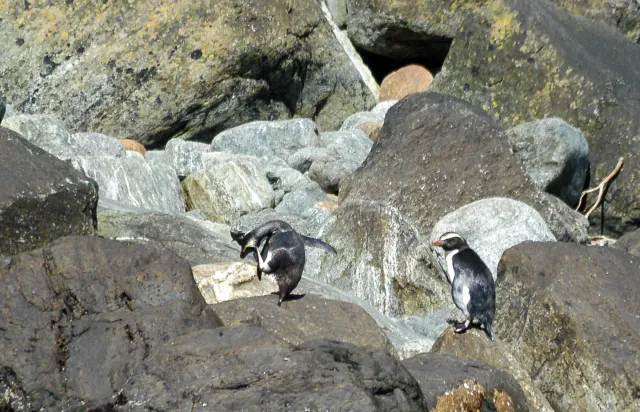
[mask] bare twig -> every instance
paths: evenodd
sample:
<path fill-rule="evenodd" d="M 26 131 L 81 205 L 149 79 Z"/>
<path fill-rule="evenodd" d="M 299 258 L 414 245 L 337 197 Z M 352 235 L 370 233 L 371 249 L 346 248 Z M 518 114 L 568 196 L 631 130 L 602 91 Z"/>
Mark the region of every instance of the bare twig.
<path fill-rule="evenodd" d="M 623 157 L 620 157 L 616 166 L 612 172 L 602 180 L 600 184 L 594 188 L 583 191 L 580 197 L 578 205 L 575 210 L 579 210 L 582 204 L 583 198 L 588 194 L 593 192 L 598 191 L 598 196 L 595 202 L 584 215 L 587 219 L 595 209 L 601 204 L 603 200 L 603 196 L 611 180 L 616 177 L 622 167 L 624 159 Z"/>

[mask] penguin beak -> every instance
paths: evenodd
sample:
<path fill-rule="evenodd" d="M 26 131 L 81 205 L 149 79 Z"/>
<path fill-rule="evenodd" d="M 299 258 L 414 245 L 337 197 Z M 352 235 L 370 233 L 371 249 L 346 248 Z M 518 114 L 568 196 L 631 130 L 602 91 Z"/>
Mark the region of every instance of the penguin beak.
<path fill-rule="evenodd" d="M 244 259 L 248 253 L 250 249 L 251 249 L 255 247 L 255 243 L 253 239 L 251 240 L 249 240 L 244 246 L 241 252 L 240 257 L 242 259 Z"/>
<path fill-rule="evenodd" d="M 444 241 L 440 240 L 435 240 L 431 242 L 431 245 L 434 246 L 442 247 L 444 243 Z"/>

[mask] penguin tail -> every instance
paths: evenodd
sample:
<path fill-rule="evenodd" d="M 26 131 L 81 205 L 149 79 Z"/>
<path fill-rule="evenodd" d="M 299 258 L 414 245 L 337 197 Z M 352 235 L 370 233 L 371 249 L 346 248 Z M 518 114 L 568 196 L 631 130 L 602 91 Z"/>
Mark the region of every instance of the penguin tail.
<path fill-rule="evenodd" d="M 324 250 L 335 255 L 337 255 L 337 253 L 335 249 L 330 245 L 329 244 L 318 239 L 302 235 L 301 236 L 305 244 L 306 245 L 312 247 L 319 248 Z"/>

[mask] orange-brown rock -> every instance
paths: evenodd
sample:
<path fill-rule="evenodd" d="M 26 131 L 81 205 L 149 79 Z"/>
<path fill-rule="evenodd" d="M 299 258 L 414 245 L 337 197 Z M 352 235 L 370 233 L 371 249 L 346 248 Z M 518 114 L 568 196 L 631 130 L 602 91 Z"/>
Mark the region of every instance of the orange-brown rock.
<path fill-rule="evenodd" d="M 123 138 L 119 140 L 124 146 L 126 150 L 131 151 L 135 151 L 139 153 L 144 156 L 146 152 L 146 150 L 144 146 L 140 143 L 134 140 Z"/>
<path fill-rule="evenodd" d="M 399 100 L 411 94 L 426 91 L 433 79 L 433 75 L 424 67 L 417 65 L 409 65 L 391 73 L 384 78 L 381 85 L 380 96 L 380 101 L 389 100 Z"/>
<path fill-rule="evenodd" d="M 376 142 L 378 137 L 379 132 L 383 125 L 383 122 L 366 122 L 359 125 L 359 128 L 369 137 L 371 141 Z"/>

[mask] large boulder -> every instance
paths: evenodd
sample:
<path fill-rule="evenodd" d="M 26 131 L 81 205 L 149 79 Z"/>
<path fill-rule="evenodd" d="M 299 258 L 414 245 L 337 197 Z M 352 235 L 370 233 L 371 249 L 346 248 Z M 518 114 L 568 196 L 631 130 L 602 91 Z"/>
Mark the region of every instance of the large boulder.
<path fill-rule="evenodd" d="M 6 410 L 56 409 L 85 409 L 84 402 L 125 402 L 128 395 L 120 392 L 131 383 L 130 378 L 135 372 L 145 368 L 145 360 L 155 348 L 192 331 L 210 329 L 220 326 L 221 322 L 205 303 L 196 286 L 188 263 L 165 249 L 86 236 L 72 236 L 58 240 L 43 248 L 14 256 L 10 265 L 1 268 L 0 285 L 0 339 L 3 344 L 0 359 L 4 375 L 13 379 L 0 381 L 0 389 L 4 394 L 9 390 L 23 394 L 27 403 L 20 408 L 12 399 L 0 398 L 0 408 Z"/>
<path fill-rule="evenodd" d="M 631 254 L 636 256 L 640 256 L 640 229 L 627 233 L 615 242 L 614 247 L 620 249 L 625 250 Z"/>
<path fill-rule="evenodd" d="M 204 165 L 202 158 L 203 153 L 210 152 L 210 145 L 205 143 L 188 141 L 181 139 L 172 139 L 165 145 L 164 156 L 164 161 L 175 169 L 178 176 L 183 178 L 202 169 Z"/>
<path fill-rule="evenodd" d="M 554 411 L 542 392 L 534 384 L 528 372 L 516 358 L 514 353 L 500 340 L 489 341 L 484 331 L 474 328 L 467 330 L 464 334 L 455 333 L 451 326 L 434 342 L 431 350 L 435 353 L 446 354 L 453 357 L 477 360 L 506 372 L 516 380 L 523 391 L 531 411 L 548 412 Z"/>
<path fill-rule="evenodd" d="M 269 295 L 278 291 L 278 285 L 274 282 L 257 280 L 256 269 L 257 263 L 251 263 L 232 261 L 215 263 L 198 265 L 193 267 L 193 276 L 205 300 L 209 304 L 214 304 L 226 301 L 257 296 Z"/>
<path fill-rule="evenodd" d="M 208 167 L 190 175 L 181 183 L 188 209 L 201 209 L 210 220 L 229 224 L 242 215 L 252 211 L 273 207 L 275 202 L 273 189 L 262 171 L 250 159 L 235 159 Z"/>
<path fill-rule="evenodd" d="M 504 252 L 500 263 L 496 302 L 496 336 L 503 341 L 522 364 L 556 411 L 581 410 L 638 410 L 640 403 L 637 392 L 640 385 L 640 303 L 640 259 L 621 250 L 603 247 L 592 247 L 562 243 L 545 243 L 532 242 L 521 244 Z"/>
<path fill-rule="evenodd" d="M 77 131 L 91 130 L 115 136 L 126 136 L 144 143 L 161 142 L 174 135 L 210 140 L 214 134 L 227 128 L 256 119 L 282 119 L 294 116 L 313 117 L 323 129 L 337 128 L 348 114 L 367 109 L 375 103 L 373 96 L 335 38 L 317 2 L 313 0 L 289 1 L 285 0 L 203 3 L 186 0 L 148 0 L 125 3 L 117 7 L 88 0 L 76 0 L 67 4 L 30 3 L 28 8 L 16 3 L 3 8 L 1 16 L 0 42 L 6 46 L 0 68 L 4 80 L 0 90 L 9 101 L 20 102 L 21 112 L 54 114 L 63 119 Z"/>
<path fill-rule="evenodd" d="M 210 306 L 227 326 L 235 325 L 261 327 L 268 330 L 289 343 L 297 345 L 309 340 L 324 339 L 346 342 L 375 349 L 393 352 L 393 348 L 387 337 L 373 319 L 367 312 L 355 304 L 325 299 L 313 294 L 300 295 L 294 292 L 297 300 L 286 301 L 280 306 L 276 306 L 277 296 L 264 296 L 231 300 Z"/>
<path fill-rule="evenodd" d="M 93 234 L 96 226 L 96 206 L 98 199 L 98 188 L 95 182 L 65 163 L 30 143 L 13 131 L 0 127 L 0 255 L 5 254 L 10 255 L 41 246 L 57 238 L 72 234 Z"/>
<path fill-rule="evenodd" d="M 193 265 L 199 265 L 238 259 L 240 249 L 237 244 L 202 226 L 186 217 L 142 210 L 124 211 L 113 207 L 109 204 L 105 204 L 98 209 L 98 234 L 106 238 L 131 241 L 142 243 L 157 243 L 172 251 Z"/>
<path fill-rule="evenodd" d="M 114 158 L 110 156 L 85 156 L 77 157 L 72 160 L 73 165 L 98 183 L 100 197 L 155 211 L 176 214 L 184 212 L 185 204 L 180 188 L 180 182 L 173 168 L 163 165 L 146 162 L 143 156 L 136 152 L 127 151 L 125 158 Z"/>
<path fill-rule="evenodd" d="M 497 268 L 502 254 L 506 249 L 526 241 L 543 241 L 556 242 L 555 238 L 538 212 L 526 204 L 512 199 L 502 198 L 490 198 L 480 200 L 464 206 L 446 215 L 435 224 L 430 237 L 433 240 L 439 239 L 441 235 L 447 232 L 456 232 L 463 236 L 471 247 L 482 259 L 487 265 L 493 275 L 494 281 L 497 277 Z M 434 248 L 438 258 L 442 272 L 443 279 L 447 279 L 445 258 L 443 248 Z"/>
<path fill-rule="evenodd" d="M 477 10 L 468 18 L 456 37 L 442 69 L 430 86 L 430 90 L 454 95 L 484 109 L 508 126 L 547 117 L 559 117 L 582 131 L 589 145 L 591 165 L 591 183 L 597 184 L 612 171 L 621 156 L 625 156 L 625 169 L 610 186 L 604 224 L 608 232 L 619 234 L 636 227 L 640 217 L 640 187 L 637 183 L 640 178 L 639 142 L 640 124 L 636 121 L 640 106 L 640 57 L 637 44 L 623 38 L 606 26 L 561 10 L 548 1 L 505 0 L 491 3 L 491 8 Z M 598 214 L 593 214 L 592 221 L 598 220 Z"/>
<path fill-rule="evenodd" d="M 402 361 L 402 363 L 417 380 L 426 399 L 429 410 L 444 411 L 444 404 L 448 401 L 447 397 L 456 397 L 456 388 L 463 387 L 470 390 L 469 380 L 480 385 L 484 390 L 479 403 L 492 407 L 496 410 L 504 410 L 528 412 L 529 408 L 524 394 L 519 384 L 511 375 L 504 371 L 491 366 L 481 361 L 434 353 L 423 353 Z M 456 408 L 459 402 L 455 402 Z"/>
<path fill-rule="evenodd" d="M 573 207 L 577 204 L 585 184 L 589 167 L 589 153 L 588 146 L 584 134 L 561 119 L 551 118 L 521 124 L 507 131 L 507 136 L 512 147 L 524 164 L 525 170 L 532 181 L 537 187 L 559 198 L 569 205 Z"/>
<path fill-rule="evenodd" d="M 18 115 L 8 118 L 3 122 L 3 126 L 16 132 L 35 145 L 60 159 L 67 160 L 78 154 L 74 147 L 74 139 L 64 123 L 60 120 L 51 116 L 43 115 Z"/>

